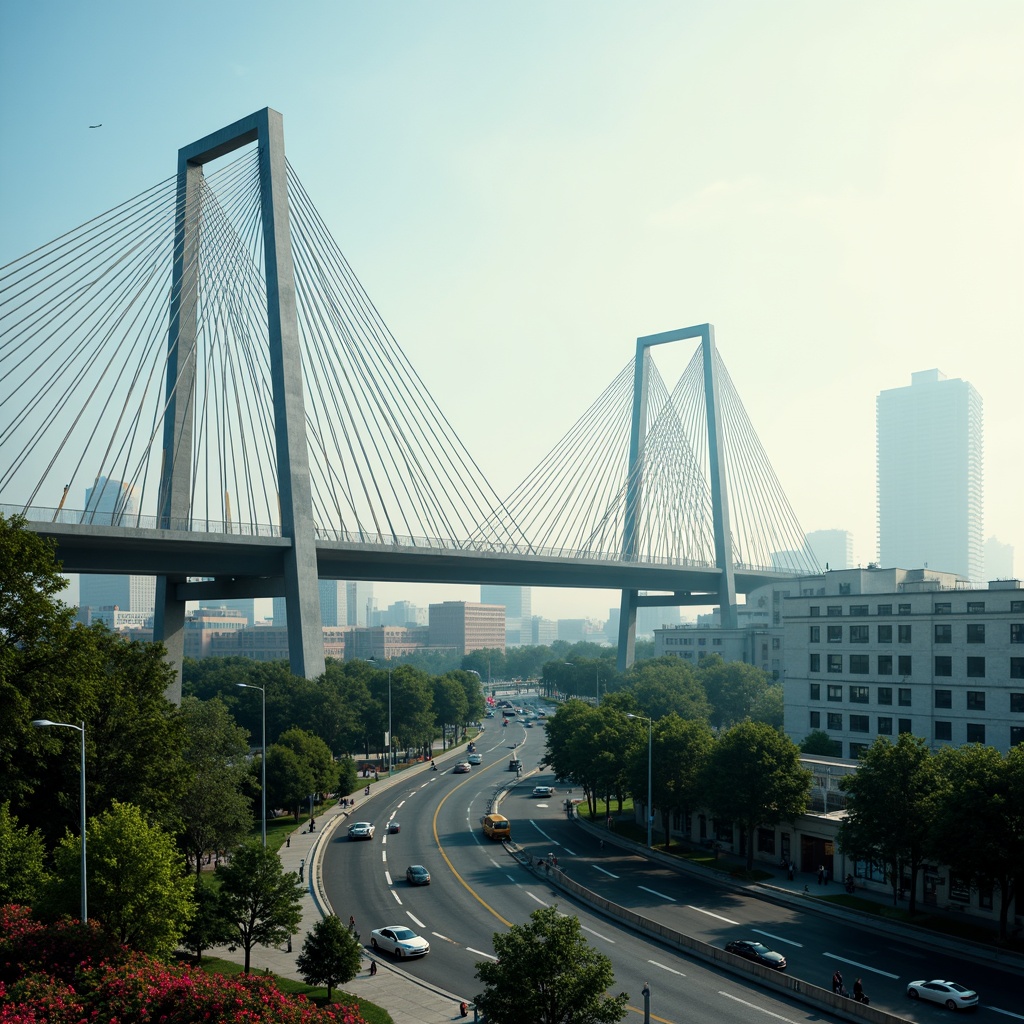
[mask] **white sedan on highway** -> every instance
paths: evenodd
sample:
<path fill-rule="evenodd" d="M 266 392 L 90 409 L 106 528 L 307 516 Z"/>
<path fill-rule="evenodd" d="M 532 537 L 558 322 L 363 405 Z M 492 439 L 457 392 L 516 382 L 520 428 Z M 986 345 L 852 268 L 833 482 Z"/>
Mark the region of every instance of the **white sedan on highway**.
<path fill-rule="evenodd" d="M 349 839 L 354 840 L 372 840 L 375 832 L 375 826 L 369 822 L 357 822 L 349 826 L 348 833 Z"/>
<path fill-rule="evenodd" d="M 401 958 L 424 956 L 429 953 L 430 947 L 428 942 L 407 927 L 400 925 L 393 925 L 374 930 L 371 934 L 371 944 L 374 950 L 382 950 Z"/>
<path fill-rule="evenodd" d="M 910 998 L 916 1000 L 921 999 L 937 1003 L 951 1010 L 965 1009 L 978 1007 L 979 999 L 978 994 L 970 989 L 951 981 L 943 980 L 920 980 L 911 982 L 907 988 L 907 993 Z"/>

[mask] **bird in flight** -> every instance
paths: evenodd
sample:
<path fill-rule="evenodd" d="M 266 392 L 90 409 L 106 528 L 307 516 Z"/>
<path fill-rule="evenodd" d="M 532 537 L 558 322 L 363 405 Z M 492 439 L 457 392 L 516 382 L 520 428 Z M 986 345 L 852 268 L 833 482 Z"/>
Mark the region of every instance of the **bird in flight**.
<path fill-rule="evenodd" d="M 91 129 L 102 127 L 102 123 L 98 123 L 100 124 L 95 124 L 87 126 Z"/>

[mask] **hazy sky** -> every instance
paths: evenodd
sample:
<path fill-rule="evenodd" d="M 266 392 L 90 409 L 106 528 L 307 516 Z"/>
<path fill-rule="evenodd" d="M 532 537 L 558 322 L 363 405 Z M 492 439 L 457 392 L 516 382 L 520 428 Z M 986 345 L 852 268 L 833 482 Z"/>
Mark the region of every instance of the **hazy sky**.
<path fill-rule="evenodd" d="M 731 376 L 804 529 L 849 528 L 860 563 L 876 558 L 874 401 L 879 390 L 909 384 L 911 372 L 932 367 L 973 382 L 985 406 L 985 534 L 1016 545 L 1018 573 L 1024 560 L 1024 473 L 1021 469 L 1024 277 L 1024 10 L 1023 2 L 615 2 L 315 2 L 4 2 L 0 4 L 0 265 L 174 174 L 178 148 L 266 105 L 283 113 L 288 158 L 385 320 L 499 494 L 511 491 L 625 365 L 638 336 L 710 321 Z M 616 594 L 534 591 L 535 614 L 605 616 Z M 426 604 L 423 588 L 377 587 L 382 605 L 403 595 Z M 476 587 L 445 595 L 477 599 Z"/>

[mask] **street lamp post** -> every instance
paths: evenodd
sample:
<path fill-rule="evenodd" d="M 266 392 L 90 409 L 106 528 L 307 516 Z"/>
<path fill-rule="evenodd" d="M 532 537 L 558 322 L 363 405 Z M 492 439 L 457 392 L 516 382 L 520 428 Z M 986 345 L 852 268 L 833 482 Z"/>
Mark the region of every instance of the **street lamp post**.
<path fill-rule="evenodd" d="M 86 847 L 86 768 L 85 764 L 86 736 L 84 720 L 78 726 L 70 723 L 61 723 L 43 719 L 30 722 L 35 728 L 54 727 L 64 727 L 73 729 L 81 733 L 80 792 L 80 815 L 81 849 L 80 865 L 81 877 L 81 923 L 86 923 L 88 919 L 87 902 L 87 889 L 86 868 L 87 864 Z"/>
<path fill-rule="evenodd" d="M 393 750 L 392 727 L 392 670 L 389 665 L 388 672 L 388 765 L 387 772 L 390 779 L 392 772 Z"/>
<path fill-rule="evenodd" d="M 254 684 L 236 683 L 239 688 L 250 688 L 260 690 L 262 697 L 262 738 L 261 761 L 261 771 L 262 827 L 261 831 L 262 839 L 262 844 L 265 848 L 267 844 L 266 823 L 267 819 L 266 798 L 266 756 L 267 752 L 266 745 L 266 699 L 265 688 Z"/>
<path fill-rule="evenodd" d="M 633 714 L 627 714 L 627 718 L 646 720 L 649 728 L 648 745 L 647 801 L 646 813 L 647 819 L 647 848 L 652 849 L 652 824 L 653 820 L 652 805 L 652 752 L 653 720 L 645 716 Z"/>

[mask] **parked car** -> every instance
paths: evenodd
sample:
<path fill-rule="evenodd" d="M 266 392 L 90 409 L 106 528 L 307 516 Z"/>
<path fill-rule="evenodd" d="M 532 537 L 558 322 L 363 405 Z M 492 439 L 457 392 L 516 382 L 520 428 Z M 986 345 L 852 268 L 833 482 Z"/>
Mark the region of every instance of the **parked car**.
<path fill-rule="evenodd" d="M 471 765 L 467 762 L 462 762 L 454 764 L 453 773 L 458 774 L 471 772 Z"/>
<path fill-rule="evenodd" d="M 783 955 L 770 949 L 762 943 L 749 940 L 736 940 L 728 943 L 725 948 L 729 952 L 766 967 L 778 970 L 784 970 L 788 963 Z"/>
<path fill-rule="evenodd" d="M 369 822 L 356 822 L 349 826 L 348 831 L 349 839 L 355 840 L 357 839 L 368 840 L 373 839 L 375 831 L 375 826 Z"/>
<path fill-rule="evenodd" d="M 376 950 L 381 950 L 391 953 L 400 958 L 422 956 L 429 954 L 430 947 L 428 942 L 407 927 L 400 925 L 393 925 L 373 930 L 371 934 L 371 946 Z"/>
<path fill-rule="evenodd" d="M 941 1004 L 951 1010 L 974 1008 L 979 1004 L 979 998 L 976 992 L 954 982 L 945 980 L 934 980 L 928 981 L 920 980 L 909 983 L 907 987 L 907 995 L 914 1000 L 921 999 Z"/>
<path fill-rule="evenodd" d="M 407 882 L 411 885 L 426 885 L 430 884 L 431 878 L 429 871 L 422 865 L 412 865 L 407 868 L 406 875 Z"/>
<path fill-rule="evenodd" d="M 470 765 L 480 765 L 482 762 L 482 755 L 478 753 L 473 753 L 468 755 L 467 760 Z"/>
<path fill-rule="evenodd" d="M 555 793 L 553 787 L 547 786 L 539 785 L 534 787 L 532 794 L 533 797 L 543 798 L 550 797 Z"/>

